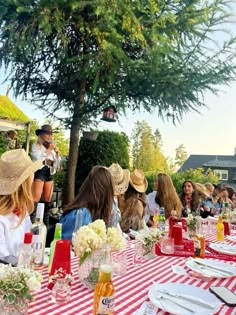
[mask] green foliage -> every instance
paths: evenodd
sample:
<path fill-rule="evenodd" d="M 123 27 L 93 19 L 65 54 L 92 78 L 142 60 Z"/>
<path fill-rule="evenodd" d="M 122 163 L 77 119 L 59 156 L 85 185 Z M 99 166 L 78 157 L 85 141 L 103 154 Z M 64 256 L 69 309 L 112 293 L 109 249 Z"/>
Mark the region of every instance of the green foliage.
<path fill-rule="evenodd" d="M 181 144 L 176 148 L 176 152 L 175 161 L 176 166 L 181 167 L 182 167 L 182 166 L 187 159 L 188 155 L 185 148 L 183 144 Z"/>
<path fill-rule="evenodd" d="M 209 169 L 205 174 L 202 168 L 197 168 L 199 169 L 189 169 L 183 172 L 174 173 L 171 175 L 173 183 L 178 193 L 180 193 L 182 189 L 182 185 L 184 181 L 190 179 L 194 182 L 200 183 L 204 183 L 203 184 L 207 182 L 214 183 L 218 183 L 219 180 L 217 175 L 213 174 L 215 173 Z"/>
<path fill-rule="evenodd" d="M 112 132 L 107 130 L 105 131 L 98 131 L 98 136 L 96 141 L 88 140 L 82 137 L 80 141 L 79 148 L 79 154 L 77 167 L 76 188 L 80 186 L 82 182 L 88 174 L 93 166 L 98 165 L 109 166 L 113 163 L 119 163 L 122 168 L 129 168 L 128 137 L 123 133 Z"/>
<path fill-rule="evenodd" d="M 61 170 L 62 171 L 57 171 L 55 175 L 54 176 L 54 186 L 58 188 L 62 188 L 64 183 L 65 175 L 65 171 Z"/>
<path fill-rule="evenodd" d="M 166 160 L 164 156 L 161 151 L 161 145 L 162 141 L 160 132 L 157 130 L 153 135 L 152 129 L 147 122 L 143 121 L 137 121 L 133 130 L 132 135 L 133 144 L 132 148 L 133 162 L 133 167 L 135 168 L 142 169 L 144 172 L 156 170 L 163 171 L 166 169 L 167 165 Z"/>
<path fill-rule="evenodd" d="M 5 133 L 1 132 L 0 133 L 0 155 L 6 151 L 7 149 L 7 145 Z"/>
<path fill-rule="evenodd" d="M 0 95 L 0 117 L 15 121 L 22 122 L 28 122 L 30 119 L 6 96 L 4 96 Z"/>

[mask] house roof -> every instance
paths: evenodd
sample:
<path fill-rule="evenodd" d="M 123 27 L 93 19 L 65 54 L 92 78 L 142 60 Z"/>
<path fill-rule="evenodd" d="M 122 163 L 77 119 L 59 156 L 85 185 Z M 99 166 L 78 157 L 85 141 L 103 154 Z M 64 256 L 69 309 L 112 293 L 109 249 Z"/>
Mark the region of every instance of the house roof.
<path fill-rule="evenodd" d="M 181 172 L 191 168 L 196 169 L 203 166 L 208 167 L 236 167 L 236 156 L 234 155 L 190 155 L 181 168 Z"/>
<path fill-rule="evenodd" d="M 4 96 L 0 95 L 0 131 L 3 131 L 11 129 L 22 129 L 25 123 L 31 121 L 7 96 Z"/>

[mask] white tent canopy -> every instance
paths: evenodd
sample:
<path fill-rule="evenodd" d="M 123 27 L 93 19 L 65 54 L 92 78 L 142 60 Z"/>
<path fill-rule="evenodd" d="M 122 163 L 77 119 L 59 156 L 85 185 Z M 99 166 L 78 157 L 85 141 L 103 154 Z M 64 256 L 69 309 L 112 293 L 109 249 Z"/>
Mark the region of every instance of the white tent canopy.
<path fill-rule="evenodd" d="M 6 119 L 1 119 L 0 117 L 0 131 L 17 130 L 23 130 L 25 127 L 26 123 L 21 123 L 14 121 Z"/>

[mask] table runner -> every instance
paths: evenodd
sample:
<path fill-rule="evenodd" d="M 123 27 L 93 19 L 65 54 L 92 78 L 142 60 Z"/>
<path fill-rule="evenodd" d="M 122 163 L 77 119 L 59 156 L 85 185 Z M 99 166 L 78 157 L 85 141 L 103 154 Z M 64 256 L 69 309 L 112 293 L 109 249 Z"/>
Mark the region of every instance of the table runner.
<path fill-rule="evenodd" d="M 133 242 L 129 242 L 127 251 L 128 255 L 128 270 L 126 274 L 121 276 L 113 276 L 113 280 L 116 292 L 115 297 L 115 301 L 116 305 L 115 310 L 115 315 L 133 315 L 141 306 L 144 301 L 149 301 L 148 296 L 148 290 L 153 281 L 160 283 L 167 282 L 174 282 L 190 284 L 204 289 L 208 289 L 210 285 L 220 285 L 228 287 L 231 291 L 236 291 L 236 277 L 228 279 L 212 279 L 206 282 L 201 279 L 181 275 L 177 275 L 172 272 L 171 265 L 178 265 L 185 266 L 186 257 L 176 257 L 158 256 L 154 259 L 150 260 L 145 259 L 142 265 L 138 267 L 132 266 L 133 254 Z M 30 303 L 28 315 L 92 315 L 93 299 L 93 292 L 83 287 L 78 278 L 77 269 L 78 262 L 77 258 L 72 258 L 72 269 L 74 274 L 75 280 L 72 286 L 71 300 L 64 304 L 60 305 L 54 303 L 50 301 L 51 292 L 47 290 L 47 267 L 42 268 L 43 281 L 41 289 L 35 293 L 35 300 Z M 236 315 L 235 308 L 223 305 L 221 309 L 217 314 L 220 315 Z M 159 310 L 157 315 L 165 315 L 169 313 Z"/>

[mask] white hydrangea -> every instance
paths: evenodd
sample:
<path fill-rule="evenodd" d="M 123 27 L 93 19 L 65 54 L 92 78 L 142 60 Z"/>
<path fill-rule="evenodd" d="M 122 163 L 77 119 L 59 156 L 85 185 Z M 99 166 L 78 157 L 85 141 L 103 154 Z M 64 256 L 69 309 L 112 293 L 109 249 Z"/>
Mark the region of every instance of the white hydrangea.
<path fill-rule="evenodd" d="M 107 235 L 107 242 L 110 246 L 112 251 L 116 251 L 119 250 L 124 249 L 125 245 L 125 240 L 122 234 L 117 228 L 111 227 L 112 228 L 108 228 Z"/>

